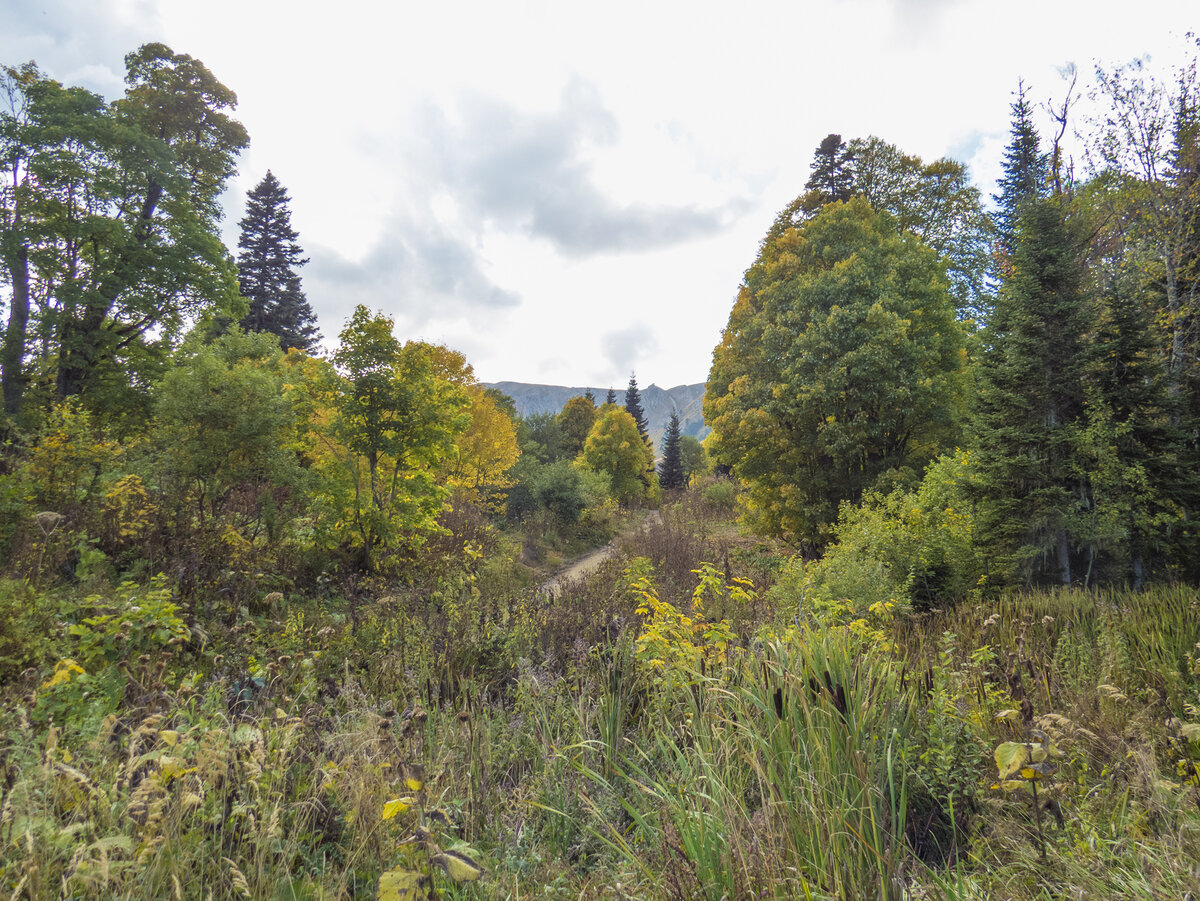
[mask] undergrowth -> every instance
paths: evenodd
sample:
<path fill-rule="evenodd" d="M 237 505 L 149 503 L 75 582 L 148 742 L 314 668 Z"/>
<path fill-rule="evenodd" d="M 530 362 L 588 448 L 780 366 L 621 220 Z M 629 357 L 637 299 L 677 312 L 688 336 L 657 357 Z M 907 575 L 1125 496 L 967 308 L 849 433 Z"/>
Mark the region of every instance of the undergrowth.
<path fill-rule="evenodd" d="M 1200 880 L 1200 594 L 1184 587 L 1013 595 L 917 615 L 882 597 L 838 597 L 804 589 L 779 551 L 736 534 L 725 507 L 697 492 L 671 507 L 594 575 L 551 598 L 538 597 L 504 541 L 478 542 L 436 578 L 416 584 L 315 585 L 309 593 L 262 592 L 235 606 L 218 597 L 184 599 L 167 579 L 73 588 L 16 580 L 0 582 L 0 701 L 0 898 L 340 899 L 345 898 L 609 898 L 616 899 L 1196 897 Z"/>

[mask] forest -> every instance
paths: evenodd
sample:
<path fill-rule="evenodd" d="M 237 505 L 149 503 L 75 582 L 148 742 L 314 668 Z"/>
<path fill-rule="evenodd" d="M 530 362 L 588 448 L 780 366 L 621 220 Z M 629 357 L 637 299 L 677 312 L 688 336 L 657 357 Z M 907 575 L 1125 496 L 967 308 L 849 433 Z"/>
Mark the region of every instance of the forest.
<path fill-rule="evenodd" d="M 572 396 L 558 413 L 524 416 L 454 348 L 400 336 L 387 312 L 358 306 L 342 324 L 318 323 L 300 277 L 306 259 L 285 186 L 270 171 L 246 197 L 236 252 L 221 241 L 221 198 L 251 137 L 236 117 L 237 96 L 198 59 L 149 43 L 126 56 L 126 92 L 113 100 L 48 77 L 32 62 L 0 67 L 0 898 L 327 899 L 771 899 L 1196 898 L 1200 883 L 1200 44 L 1188 36 L 1189 61 L 1164 81 L 1135 64 L 1096 67 L 1087 90 L 1066 85 L 1043 130 L 1024 84 L 1015 86 L 1000 181 L 986 197 L 956 159 L 924 160 L 876 136 L 828 135 L 814 151 L 808 180 L 770 225 L 746 271 L 707 374 L 703 443 L 671 424 L 653 446 L 633 373 L 622 397 Z"/>

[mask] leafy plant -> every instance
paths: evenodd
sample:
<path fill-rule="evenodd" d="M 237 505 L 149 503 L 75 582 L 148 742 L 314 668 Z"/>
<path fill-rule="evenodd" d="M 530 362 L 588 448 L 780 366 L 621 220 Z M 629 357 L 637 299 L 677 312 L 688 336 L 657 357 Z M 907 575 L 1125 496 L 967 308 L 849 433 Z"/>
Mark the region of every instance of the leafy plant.
<path fill-rule="evenodd" d="M 441 895 L 435 895 L 434 873 L 436 868 L 454 883 L 478 881 L 484 874 L 484 869 L 476 860 L 478 853 L 465 844 L 446 839 L 453 818 L 444 808 L 430 808 L 424 768 L 417 764 L 406 764 L 402 783 L 411 794 L 386 801 L 381 812 L 381 820 L 388 821 L 405 814 L 415 814 L 412 832 L 401 844 L 401 852 L 405 858 L 405 864 L 388 870 L 381 875 L 378 887 L 378 901 L 415 901 Z"/>

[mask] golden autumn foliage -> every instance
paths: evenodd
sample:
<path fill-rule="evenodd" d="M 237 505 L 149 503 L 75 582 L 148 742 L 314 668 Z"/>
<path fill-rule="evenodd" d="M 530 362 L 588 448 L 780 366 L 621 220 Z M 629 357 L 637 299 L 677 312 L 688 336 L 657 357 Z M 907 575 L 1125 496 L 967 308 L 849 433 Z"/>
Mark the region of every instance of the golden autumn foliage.
<path fill-rule="evenodd" d="M 457 440 L 458 455 L 447 461 L 445 470 L 448 485 L 468 501 L 482 510 L 493 512 L 503 512 L 507 491 L 516 481 L 509 473 L 521 455 L 514 423 L 499 407 L 493 397 L 478 383 L 467 388 L 470 405 L 470 423 Z"/>

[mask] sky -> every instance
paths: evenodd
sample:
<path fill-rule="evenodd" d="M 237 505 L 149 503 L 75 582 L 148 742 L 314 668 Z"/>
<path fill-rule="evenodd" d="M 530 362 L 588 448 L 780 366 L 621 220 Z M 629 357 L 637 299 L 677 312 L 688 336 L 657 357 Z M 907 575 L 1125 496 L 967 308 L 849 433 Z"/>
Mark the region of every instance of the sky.
<path fill-rule="evenodd" d="M 948 155 L 965 163 L 985 198 L 994 193 L 1015 87 L 1023 79 L 1035 104 L 1063 101 L 1070 66 L 1078 68 L 1082 111 L 1096 62 L 1112 67 L 1140 57 L 1164 73 L 1184 59 L 1195 7 L 1186 0 L 1141 0 L 1137 5 L 1100 0 L 854 0 L 781 2 L 488 0 L 311 3 L 299 0 L 0 0 L 0 64 L 36 61 L 47 75 L 115 99 L 123 92 L 123 55 L 152 40 L 197 58 L 239 96 L 236 113 L 252 138 L 224 197 L 223 238 L 234 253 L 246 195 L 270 169 L 290 193 L 293 225 L 309 261 L 300 275 L 329 347 L 358 303 L 394 317 L 397 336 L 446 344 L 464 353 L 480 380 L 623 387 L 634 372 L 641 386 L 702 383 L 741 280 L 775 214 L 802 191 L 816 145 L 831 131 L 849 138 L 875 135 L 927 160 Z"/>

